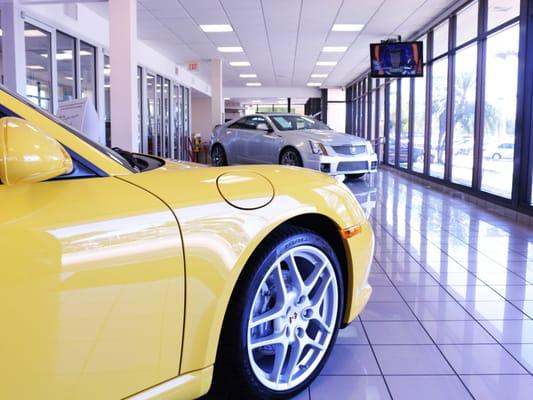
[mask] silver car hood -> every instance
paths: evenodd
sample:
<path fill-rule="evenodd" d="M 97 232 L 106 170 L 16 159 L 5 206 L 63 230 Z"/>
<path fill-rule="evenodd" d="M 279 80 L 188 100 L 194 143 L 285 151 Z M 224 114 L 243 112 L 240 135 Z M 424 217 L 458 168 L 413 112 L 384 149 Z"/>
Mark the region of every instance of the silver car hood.
<path fill-rule="evenodd" d="M 333 146 L 348 145 L 363 145 L 367 143 L 366 140 L 356 136 L 330 130 L 294 130 L 292 131 L 282 131 L 281 134 L 288 134 L 291 136 L 297 136 L 303 139 L 314 140 L 319 142 L 325 145 Z"/>

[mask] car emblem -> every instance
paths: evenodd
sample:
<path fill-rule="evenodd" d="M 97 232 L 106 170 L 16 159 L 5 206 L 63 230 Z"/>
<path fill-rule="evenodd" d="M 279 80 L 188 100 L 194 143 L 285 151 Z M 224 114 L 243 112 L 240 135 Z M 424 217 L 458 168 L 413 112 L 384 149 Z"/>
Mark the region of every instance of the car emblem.
<path fill-rule="evenodd" d="M 293 324 L 291 323 L 296 320 L 298 316 L 298 315 L 295 311 L 293 314 L 289 316 L 289 324 Z"/>

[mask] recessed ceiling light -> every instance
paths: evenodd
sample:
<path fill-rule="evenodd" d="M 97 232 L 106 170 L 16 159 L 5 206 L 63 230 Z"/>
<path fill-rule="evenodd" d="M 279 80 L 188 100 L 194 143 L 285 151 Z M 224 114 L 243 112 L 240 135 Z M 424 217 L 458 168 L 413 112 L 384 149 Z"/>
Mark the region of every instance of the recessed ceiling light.
<path fill-rule="evenodd" d="M 348 47 L 344 46 L 325 46 L 322 51 L 326 53 L 342 53 L 346 51 Z"/>
<path fill-rule="evenodd" d="M 44 70 L 45 68 L 43 66 L 39 65 L 27 65 L 27 67 L 25 68 L 32 70 Z"/>
<path fill-rule="evenodd" d="M 0 29 L 0 37 L 4 36 L 3 35 L 3 31 L 4 30 Z"/>
<path fill-rule="evenodd" d="M 24 36 L 27 37 L 45 37 L 46 35 L 45 33 L 39 30 L 35 29 L 24 30 Z"/>
<path fill-rule="evenodd" d="M 332 31 L 343 32 L 356 32 L 360 31 L 364 28 L 364 24 L 334 24 L 332 28 Z"/>
<path fill-rule="evenodd" d="M 314 78 L 324 78 L 328 77 L 328 74 L 322 74 L 318 73 L 316 74 L 312 74 L 311 77 Z"/>
<path fill-rule="evenodd" d="M 308 81 L 307 86 L 314 87 L 319 87 L 323 84 L 316 82 L 309 82 Z"/>
<path fill-rule="evenodd" d="M 72 52 L 70 51 L 62 53 L 57 53 L 56 56 L 56 60 L 60 61 L 67 60 L 72 60 Z"/>
<path fill-rule="evenodd" d="M 250 82 L 246 83 L 246 86 L 261 86 L 261 83 L 257 82 Z"/>
<path fill-rule="evenodd" d="M 226 101 L 230 100 L 230 98 L 226 97 L 223 99 Z"/>
<path fill-rule="evenodd" d="M 232 32 L 233 30 L 231 26 L 232 25 L 224 24 L 207 24 L 205 25 L 200 25 L 200 27 L 203 31 L 207 33 L 228 32 Z"/>
<path fill-rule="evenodd" d="M 218 47 L 217 50 L 223 53 L 242 53 L 244 48 L 235 46 L 236 47 Z"/>
<path fill-rule="evenodd" d="M 93 52 L 85 50 L 82 50 L 79 52 L 80 56 L 86 56 L 93 55 Z"/>
<path fill-rule="evenodd" d="M 243 67 L 250 66 L 250 62 L 246 61 L 234 61 L 229 63 L 232 66 L 239 67 Z"/>
<path fill-rule="evenodd" d="M 67 80 L 71 80 L 72 82 L 73 78 L 74 77 L 69 76 L 66 76 L 65 79 Z"/>
<path fill-rule="evenodd" d="M 252 100 L 252 103 L 259 103 L 262 101 L 260 100 Z"/>
<path fill-rule="evenodd" d="M 278 100 L 278 101 L 277 103 L 282 105 L 286 105 L 289 103 L 285 100 Z"/>
<path fill-rule="evenodd" d="M 239 77 L 242 78 L 255 78 L 258 76 L 255 74 L 240 74 Z"/>
<path fill-rule="evenodd" d="M 315 64 L 318 66 L 334 66 L 338 63 L 335 61 L 319 61 Z"/>

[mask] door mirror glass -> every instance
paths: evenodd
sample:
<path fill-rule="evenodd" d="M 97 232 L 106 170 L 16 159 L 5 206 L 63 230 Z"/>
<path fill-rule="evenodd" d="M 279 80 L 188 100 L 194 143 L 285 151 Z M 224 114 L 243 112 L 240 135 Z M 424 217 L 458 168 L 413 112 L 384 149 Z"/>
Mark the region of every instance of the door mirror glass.
<path fill-rule="evenodd" d="M 268 127 L 267 123 L 258 123 L 256 127 L 257 130 L 261 130 L 270 132 L 272 130 Z"/>
<path fill-rule="evenodd" d="M 71 172 L 73 167 L 72 159 L 60 143 L 37 126 L 20 118 L 6 117 L 0 120 L 0 179 L 4 185 L 14 185 L 22 183 L 34 183 L 44 181 Z"/>

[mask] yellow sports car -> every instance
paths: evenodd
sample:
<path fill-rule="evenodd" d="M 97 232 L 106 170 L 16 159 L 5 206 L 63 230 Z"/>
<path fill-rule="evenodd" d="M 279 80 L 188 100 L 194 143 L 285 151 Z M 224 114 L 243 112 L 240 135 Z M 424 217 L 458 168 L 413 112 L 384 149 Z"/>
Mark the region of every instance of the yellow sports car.
<path fill-rule="evenodd" d="M 373 251 L 373 234 L 364 213 L 347 187 L 328 176 L 296 167 L 262 166 L 211 168 L 109 149 L 91 142 L 17 96 L 0 87 L 0 360 L 0 399 L 194 399 L 209 392 L 214 399 L 287 399 L 305 388 L 321 370 L 332 348 L 339 328 L 353 320 L 366 304 L 371 292 L 367 279 Z"/>

